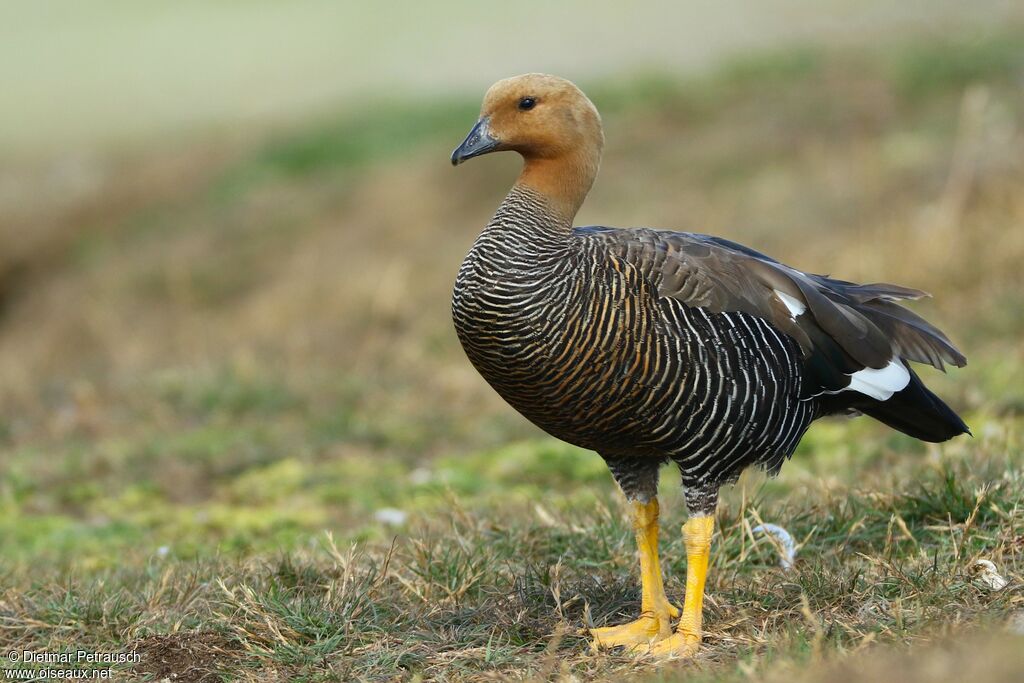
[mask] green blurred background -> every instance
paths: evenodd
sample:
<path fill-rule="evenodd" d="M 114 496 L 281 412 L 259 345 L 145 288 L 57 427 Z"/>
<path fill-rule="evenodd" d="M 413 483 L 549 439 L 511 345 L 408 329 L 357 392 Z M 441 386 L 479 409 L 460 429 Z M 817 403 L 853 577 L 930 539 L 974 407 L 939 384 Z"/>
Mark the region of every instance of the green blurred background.
<path fill-rule="evenodd" d="M 578 222 L 712 232 L 750 245 L 801 268 L 853 280 L 898 282 L 936 295 L 914 308 L 945 329 L 970 357 L 970 366 L 946 376 L 925 370 L 925 379 L 967 417 L 976 438 L 930 448 L 864 420 L 817 424 L 777 482 L 748 477 L 726 504 L 754 491 L 775 500 L 828 500 L 837 486 L 889 491 L 953 465 L 974 476 L 1019 471 L 1024 349 L 1024 7 L 1018 2 L 768 1 L 495 3 L 448 0 L 434 3 L 131 1 L 7 2 L 0 5 L 0 572 L 19 592 L 39 582 L 214 557 L 243 562 L 314 548 L 324 532 L 384 548 L 394 535 L 418 537 L 452 509 L 512 524 L 595 512 L 617 503 L 601 459 L 547 438 L 503 404 L 467 364 L 450 326 L 449 294 L 459 262 L 514 177 L 517 160 L 501 154 L 452 170 L 447 156 L 473 122 L 483 93 L 493 80 L 525 71 L 554 72 L 580 83 L 604 115 L 608 145 L 601 175 Z M 1011 533 L 1000 547 L 1011 575 L 1022 563 Z M 662 488 L 677 517 L 681 501 L 673 475 Z M 24 607 L 25 625 L 51 619 Z"/>

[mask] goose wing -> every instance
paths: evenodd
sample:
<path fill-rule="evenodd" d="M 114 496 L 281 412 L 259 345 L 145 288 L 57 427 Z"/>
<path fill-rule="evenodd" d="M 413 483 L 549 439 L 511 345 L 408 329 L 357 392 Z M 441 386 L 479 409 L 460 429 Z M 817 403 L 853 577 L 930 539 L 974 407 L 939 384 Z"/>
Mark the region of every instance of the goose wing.
<path fill-rule="evenodd" d="M 797 270 L 745 246 L 724 239 L 701 234 L 644 229 L 618 229 L 594 226 L 574 229 L 577 236 L 640 269 L 657 288 L 660 295 L 715 313 L 741 312 L 762 318 L 798 342 L 821 393 L 853 389 L 875 396 L 871 390 L 855 386 L 857 381 L 880 382 L 884 386 L 899 382 L 906 372 L 905 361 L 925 363 L 943 370 L 945 362 L 959 367 L 966 364 L 966 358 L 939 329 L 896 302 L 928 296 L 925 292 L 885 283 L 857 284 Z"/>

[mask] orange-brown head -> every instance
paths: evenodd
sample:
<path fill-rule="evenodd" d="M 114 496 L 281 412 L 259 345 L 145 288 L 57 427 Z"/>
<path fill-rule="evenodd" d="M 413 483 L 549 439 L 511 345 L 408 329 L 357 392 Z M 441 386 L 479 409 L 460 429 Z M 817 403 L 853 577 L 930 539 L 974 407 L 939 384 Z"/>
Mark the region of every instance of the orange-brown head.
<path fill-rule="evenodd" d="M 572 217 L 588 192 L 597 173 L 604 141 L 600 117 L 595 107 L 582 91 L 568 80 L 544 74 L 526 74 L 498 81 L 490 88 L 484 98 L 480 118 L 463 143 L 452 154 L 451 159 L 454 166 L 470 158 L 492 152 L 509 150 L 519 152 L 524 158 L 524 168 L 517 183 L 531 187 L 547 196 L 555 208 Z"/>

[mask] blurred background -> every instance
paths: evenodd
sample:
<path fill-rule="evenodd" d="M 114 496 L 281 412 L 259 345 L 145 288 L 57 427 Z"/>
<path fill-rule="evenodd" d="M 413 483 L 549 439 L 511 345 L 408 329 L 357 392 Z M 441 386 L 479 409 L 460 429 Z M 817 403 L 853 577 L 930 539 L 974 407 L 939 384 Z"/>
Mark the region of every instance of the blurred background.
<path fill-rule="evenodd" d="M 752 245 L 802 268 L 857 280 L 893 280 L 934 293 L 917 309 L 948 330 L 972 360 L 967 370 L 929 379 L 962 411 L 999 414 L 1020 409 L 1024 229 L 1021 5 L 1014 2 L 730 2 L 568 3 L 519 2 L 498 12 L 478 1 L 380 6 L 334 2 L 142 3 L 106 1 L 4 3 L 0 25 L 0 488 L 4 554 L 81 552 L 98 538 L 128 547 L 143 537 L 193 544 L 193 520 L 250 510 L 258 528 L 359 527 L 378 507 L 410 507 L 374 479 L 370 487 L 346 486 L 354 475 L 404 481 L 412 470 L 425 480 L 468 454 L 532 439 L 559 450 L 502 404 L 465 361 L 449 323 L 450 290 L 458 263 L 514 177 L 517 160 L 502 154 L 453 171 L 446 157 L 472 123 L 483 92 L 497 78 L 530 70 L 554 72 L 579 81 L 605 115 L 609 145 L 601 176 L 578 222 L 709 231 Z M 211 544 L 240 527 L 210 522 Z M 600 462 L 580 464 L 604 481 Z"/>
<path fill-rule="evenodd" d="M 934 293 L 914 308 L 947 331 L 971 362 L 947 377 L 924 369 L 925 380 L 965 415 L 976 436 L 944 447 L 942 458 L 1018 457 L 1024 384 L 1024 4 L 999 0 L 907 2 L 824 0 L 650 2 L 382 3 L 253 0 L 245 3 L 36 0 L 0 4 L 0 571 L 23 583 L 41 565 L 87 573 L 166 556 L 188 559 L 216 553 L 245 557 L 303 547 L 326 528 L 343 538 L 380 542 L 439 508 L 528 510 L 540 494 L 552 509 L 572 510 L 615 498 L 602 461 L 546 438 L 501 402 L 467 363 L 450 326 L 450 292 L 459 263 L 515 176 L 518 159 L 498 154 L 452 170 L 447 157 L 474 121 L 482 94 L 494 80 L 525 71 L 555 72 L 580 84 L 604 115 L 608 145 L 600 177 L 577 222 L 711 232 L 752 246 L 802 269 L 863 281 L 892 281 Z M 859 483 L 903 471 L 909 453 L 920 463 L 941 453 L 862 420 L 816 426 L 775 487 L 790 492 L 810 481 Z M 669 477 L 669 505 L 681 502 Z"/>

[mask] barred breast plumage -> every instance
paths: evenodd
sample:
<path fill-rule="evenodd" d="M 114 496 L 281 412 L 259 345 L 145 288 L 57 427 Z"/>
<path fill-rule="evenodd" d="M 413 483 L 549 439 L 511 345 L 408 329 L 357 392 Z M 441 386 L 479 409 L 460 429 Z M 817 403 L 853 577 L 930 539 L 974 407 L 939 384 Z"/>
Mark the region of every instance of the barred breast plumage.
<path fill-rule="evenodd" d="M 963 366 L 966 359 L 939 330 L 896 302 L 923 296 L 918 290 L 882 283 L 863 285 L 802 272 L 739 244 L 702 234 L 571 225 L 597 173 L 603 140 L 600 118 L 592 103 L 570 81 L 532 73 L 498 82 L 487 92 L 478 123 L 451 157 L 454 164 L 492 151 L 515 150 L 525 158 L 520 177 L 466 256 L 453 287 L 453 317 L 458 337 L 475 368 L 508 403 L 549 434 L 603 455 L 630 504 L 641 561 L 642 594 L 640 619 L 622 626 L 592 629 L 596 646 L 646 647 L 655 654 L 693 655 L 701 639 L 701 604 L 719 488 L 752 464 L 776 473 L 814 419 L 834 413 L 864 413 L 916 438 L 940 442 L 968 430 L 962 420 L 921 382 L 909 362 Z M 667 600 L 658 562 L 658 468 L 668 459 L 678 464 L 691 517 L 684 527 L 687 552 L 687 595 L 681 611 Z M 682 615 L 674 633 L 670 620 Z"/>

